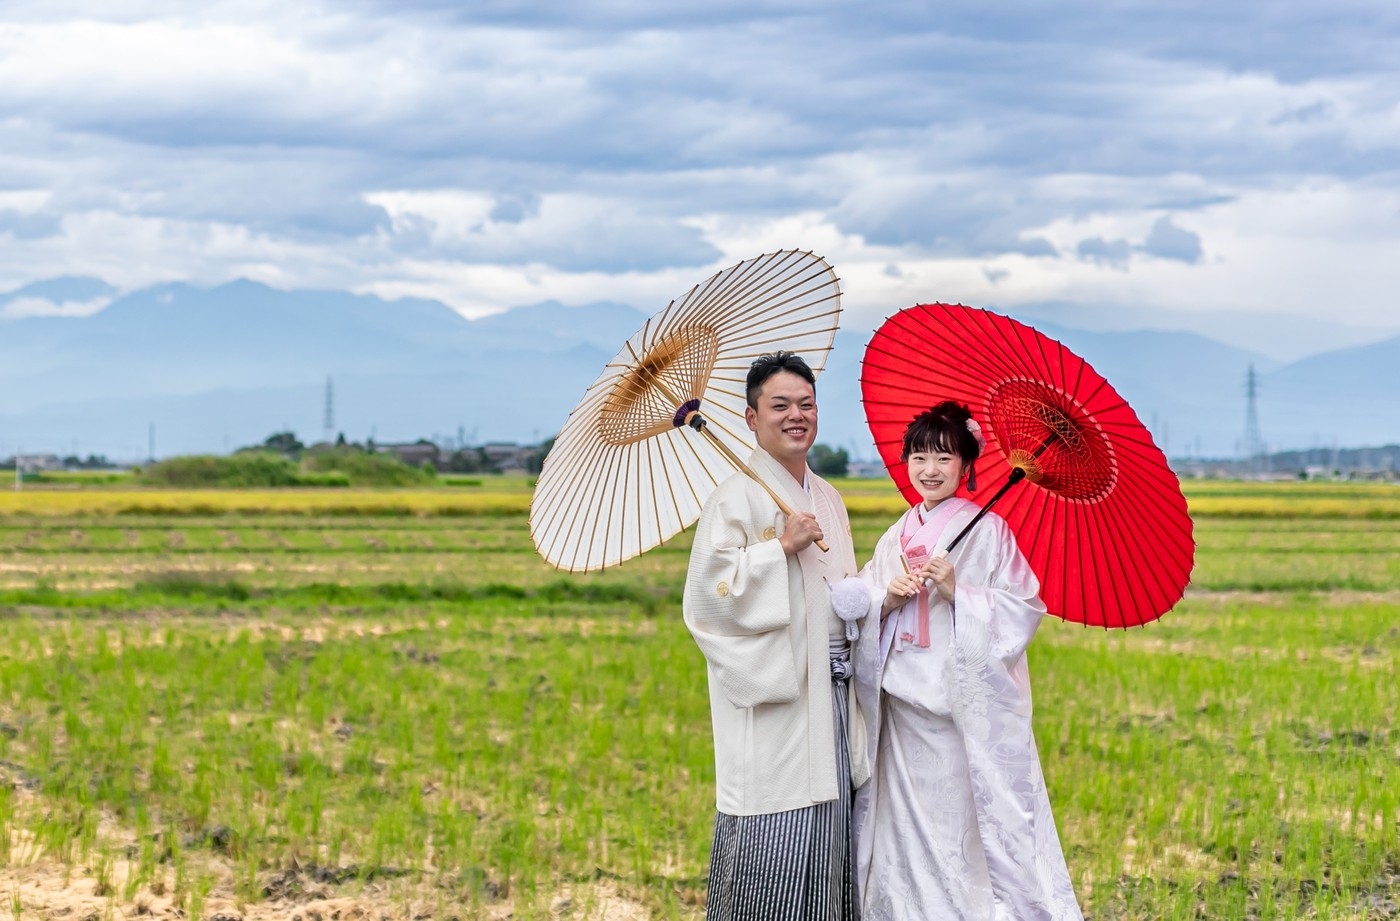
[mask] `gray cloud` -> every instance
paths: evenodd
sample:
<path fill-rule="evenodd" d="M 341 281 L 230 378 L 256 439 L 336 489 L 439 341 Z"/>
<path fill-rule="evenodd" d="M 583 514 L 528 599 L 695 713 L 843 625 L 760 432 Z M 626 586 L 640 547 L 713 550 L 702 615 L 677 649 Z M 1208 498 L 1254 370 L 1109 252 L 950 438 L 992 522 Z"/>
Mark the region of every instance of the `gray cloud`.
<path fill-rule="evenodd" d="M 53 236 L 59 232 L 61 225 L 58 216 L 50 213 L 25 213 L 10 209 L 0 209 L 0 235 L 8 234 L 19 239 L 30 240 Z"/>
<path fill-rule="evenodd" d="M 1106 8 L 1080 0 L 1048 7 L 1024 0 L 1009 5 L 803 2 L 564 3 L 357 2 L 334 7 L 190 4 L 176 20 L 161 3 L 106 5 L 66 1 L 9 5 L 4 16 L 17 27 L 0 78 L 0 120 L 7 126 L 6 174 L 52 194 L 37 212 L 0 211 L 0 233 L 23 239 L 55 234 L 67 215 L 93 213 L 225 225 L 274 242 L 329 241 L 356 262 L 382 238 L 391 253 L 475 264 L 541 264 L 568 271 L 637 271 L 703 264 L 717 255 L 695 224 L 704 215 L 740 221 L 813 211 L 870 243 L 938 257 L 1067 257 L 1122 267 L 1137 253 L 1194 265 L 1204 257 L 1201 239 L 1163 216 L 1141 244 L 1098 236 L 1058 250 L 1040 232 L 1055 220 L 1147 210 L 1183 213 L 1230 201 L 1240 188 L 1268 188 L 1303 175 L 1396 185 L 1393 115 L 1400 9 L 1380 0 L 1342 0 L 1324 10 L 1298 0 L 1264 6 L 1185 0 L 1167 5 Z M 488 194 L 493 202 L 481 231 L 447 240 L 426 216 L 390 217 L 365 197 L 383 190 L 443 190 Z M 592 201 L 584 212 L 559 212 L 560 200 Z"/>
<path fill-rule="evenodd" d="M 1201 241 L 1198 234 L 1176 227 L 1168 216 L 1163 216 L 1154 224 L 1141 249 L 1147 254 L 1161 258 L 1177 260 L 1188 263 L 1199 263 L 1203 256 Z"/>
<path fill-rule="evenodd" d="M 1170 216 L 1164 215 L 1155 221 L 1142 243 L 1136 244 L 1126 239 L 1108 239 L 1093 237 L 1081 240 L 1074 250 L 1079 259 L 1119 268 L 1125 268 L 1135 253 L 1191 264 L 1199 263 L 1204 256 L 1200 237 L 1195 233 L 1176 226 Z"/>
<path fill-rule="evenodd" d="M 1082 240 L 1077 246 L 1076 253 L 1082 259 L 1118 267 L 1125 266 L 1129 260 L 1133 251 L 1132 245 L 1127 240 L 1105 240 L 1099 237 Z"/>

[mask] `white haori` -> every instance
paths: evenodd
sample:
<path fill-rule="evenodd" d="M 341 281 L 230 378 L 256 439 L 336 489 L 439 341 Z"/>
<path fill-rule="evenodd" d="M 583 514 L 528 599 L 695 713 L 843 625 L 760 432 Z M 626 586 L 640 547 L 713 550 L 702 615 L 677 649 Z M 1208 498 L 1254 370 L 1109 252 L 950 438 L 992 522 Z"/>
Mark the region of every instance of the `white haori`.
<path fill-rule="evenodd" d="M 807 488 L 761 448 L 750 456 L 749 466 L 795 510 L 815 514 L 830 551 L 811 546 L 788 558 L 777 538 L 783 531 L 786 518 L 763 488 L 742 472 L 725 480 L 708 499 L 697 524 L 684 593 L 684 619 L 706 659 L 715 749 L 717 809 L 729 815 L 753 815 L 785 811 L 837 799 L 836 742 L 833 727 L 828 637 L 841 623 L 832 610 L 828 585 L 857 572 L 848 518 L 838 492 L 808 469 Z M 854 783 L 863 784 L 868 775 L 864 726 L 851 689 L 850 749 Z"/>
<path fill-rule="evenodd" d="M 989 512 L 950 555 L 957 579 L 953 606 L 932 590 L 928 596 L 929 646 L 901 640 L 917 620 L 917 598 L 880 621 L 879 611 L 890 582 L 903 571 L 902 548 L 919 543 L 932 554 L 942 550 L 977 512 L 977 505 L 957 497 L 940 502 L 926 527 L 903 516 L 879 539 L 873 558 L 861 573 L 871 593 L 871 611 L 861 626 L 854 656 L 858 700 L 865 712 L 873 766 L 871 782 L 858 792 L 854 820 L 857 839 L 857 875 L 865 921 L 936 918 L 994 921 L 1081 921 L 1057 833 L 1032 732 L 1030 684 L 1025 652 L 1045 612 L 1037 580 L 1002 518 Z"/>

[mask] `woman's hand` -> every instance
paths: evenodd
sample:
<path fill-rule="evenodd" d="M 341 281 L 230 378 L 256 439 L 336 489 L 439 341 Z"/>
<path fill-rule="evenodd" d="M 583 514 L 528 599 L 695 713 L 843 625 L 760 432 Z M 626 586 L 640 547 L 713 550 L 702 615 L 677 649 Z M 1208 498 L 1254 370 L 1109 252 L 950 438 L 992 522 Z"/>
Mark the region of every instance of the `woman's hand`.
<path fill-rule="evenodd" d="M 882 606 L 881 616 L 883 617 L 904 604 L 918 593 L 923 581 L 911 574 L 901 574 L 892 580 L 887 590 L 887 594 Z"/>
<path fill-rule="evenodd" d="M 932 584 L 940 596 L 950 604 L 954 602 L 954 598 L 956 585 L 954 568 L 948 560 L 941 556 L 930 558 L 920 569 L 919 576 Z"/>

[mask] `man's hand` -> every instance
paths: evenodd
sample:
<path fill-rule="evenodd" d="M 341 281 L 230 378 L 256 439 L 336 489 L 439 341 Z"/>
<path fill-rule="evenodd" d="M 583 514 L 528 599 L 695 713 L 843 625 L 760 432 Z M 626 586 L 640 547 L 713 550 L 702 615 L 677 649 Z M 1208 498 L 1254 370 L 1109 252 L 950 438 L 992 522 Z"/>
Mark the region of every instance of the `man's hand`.
<path fill-rule="evenodd" d="M 788 516 L 783 534 L 778 538 L 786 554 L 794 555 L 824 537 L 823 533 L 814 515 L 806 512 L 796 512 Z"/>

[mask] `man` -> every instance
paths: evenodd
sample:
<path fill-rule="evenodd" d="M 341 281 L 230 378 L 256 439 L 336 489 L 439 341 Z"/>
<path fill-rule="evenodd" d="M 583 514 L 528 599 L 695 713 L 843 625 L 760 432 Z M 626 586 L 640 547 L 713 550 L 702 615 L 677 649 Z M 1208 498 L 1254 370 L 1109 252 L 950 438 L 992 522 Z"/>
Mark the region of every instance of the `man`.
<path fill-rule="evenodd" d="M 849 650 L 842 623 L 832 611 L 828 585 L 857 572 L 848 518 L 839 494 L 806 466 L 817 432 L 815 377 L 802 357 L 779 351 L 756 359 L 748 373 L 746 421 L 759 443 L 749 460 L 750 469 L 794 510 L 787 517 L 761 485 L 742 472 L 724 481 L 707 501 L 697 524 L 684 595 L 684 618 L 707 661 L 716 763 L 717 813 L 709 878 L 706 921 L 856 920 L 850 829 L 851 792 L 869 777 L 864 728 L 849 686 Z"/>

